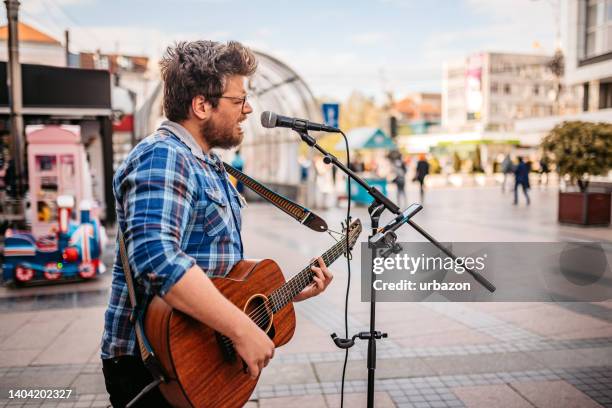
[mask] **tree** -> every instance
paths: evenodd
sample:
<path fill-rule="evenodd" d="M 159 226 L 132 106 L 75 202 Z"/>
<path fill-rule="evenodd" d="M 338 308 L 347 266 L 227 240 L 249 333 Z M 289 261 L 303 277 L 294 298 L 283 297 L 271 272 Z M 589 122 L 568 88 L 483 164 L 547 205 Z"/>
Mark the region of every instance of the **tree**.
<path fill-rule="evenodd" d="M 569 176 L 572 183 L 577 183 L 581 192 L 586 192 L 591 176 L 606 174 L 612 167 L 612 124 L 604 123 L 593 123 L 577 121 L 568 121 L 554 127 L 541 143 L 541 147 L 555 165 L 560 176 Z"/>

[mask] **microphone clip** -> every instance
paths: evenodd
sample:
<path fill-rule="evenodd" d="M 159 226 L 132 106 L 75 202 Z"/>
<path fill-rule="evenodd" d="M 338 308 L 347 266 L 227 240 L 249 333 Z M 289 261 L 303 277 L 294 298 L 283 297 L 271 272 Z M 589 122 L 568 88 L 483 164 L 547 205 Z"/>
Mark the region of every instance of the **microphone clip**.
<path fill-rule="evenodd" d="M 303 141 L 310 147 L 316 146 L 316 142 L 315 138 L 308 134 L 306 130 L 295 130 L 300 136 Z"/>
<path fill-rule="evenodd" d="M 368 340 L 372 338 L 378 339 L 387 338 L 389 333 L 385 333 L 378 331 L 373 332 L 360 332 L 354 335 L 350 339 L 346 338 L 342 338 L 338 337 L 336 333 L 332 333 L 331 337 L 337 347 L 343 349 L 349 349 L 355 345 L 355 340 L 358 338 L 362 340 Z"/>

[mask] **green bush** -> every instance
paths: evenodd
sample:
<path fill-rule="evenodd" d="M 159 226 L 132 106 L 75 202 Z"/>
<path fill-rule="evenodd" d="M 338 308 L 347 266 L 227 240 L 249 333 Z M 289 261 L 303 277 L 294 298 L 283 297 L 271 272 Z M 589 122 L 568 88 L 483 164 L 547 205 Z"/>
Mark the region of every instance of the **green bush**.
<path fill-rule="evenodd" d="M 556 164 L 556 169 L 560 176 L 569 176 L 572 183 L 577 183 L 582 192 L 587 190 L 590 176 L 607 174 L 612 167 L 612 124 L 606 123 L 595 123 L 576 121 L 568 121 L 554 127 L 541 142 L 541 147 L 552 163 Z"/>

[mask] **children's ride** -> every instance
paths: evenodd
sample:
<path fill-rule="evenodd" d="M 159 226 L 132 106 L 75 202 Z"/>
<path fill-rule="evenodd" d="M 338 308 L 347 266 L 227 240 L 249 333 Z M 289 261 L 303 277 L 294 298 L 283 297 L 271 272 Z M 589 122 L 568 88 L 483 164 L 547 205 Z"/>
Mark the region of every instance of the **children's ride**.
<path fill-rule="evenodd" d="M 27 128 L 28 152 L 30 219 L 31 231 L 7 230 L 5 234 L 4 249 L 4 261 L 2 277 L 4 282 L 20 284 L 68 279 L 90 279 L 105 271 L 100 259 L 106 239 L 105 231 L 98 220 L 92 198 L 91 177 L 84 147 L 81 139 L 79 126 L 37 126 Z M 72 213 L 76 202 L 79 208 L 78 213 Z"/>

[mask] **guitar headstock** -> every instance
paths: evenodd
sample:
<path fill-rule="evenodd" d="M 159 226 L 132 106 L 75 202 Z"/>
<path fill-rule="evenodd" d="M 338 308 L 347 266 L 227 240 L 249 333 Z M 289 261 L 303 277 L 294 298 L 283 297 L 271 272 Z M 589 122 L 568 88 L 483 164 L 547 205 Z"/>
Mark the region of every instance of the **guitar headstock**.
<path fill-rule="evenodd" d="M 362 225 L 360 219 L 356 219 L 349 225 L 348 229 L 349 241 L 349 248 L 351 248 L 352 249 L 362 231 Z M 343 233 L 346 233 L 346 228 L 343 228 Z"/>

